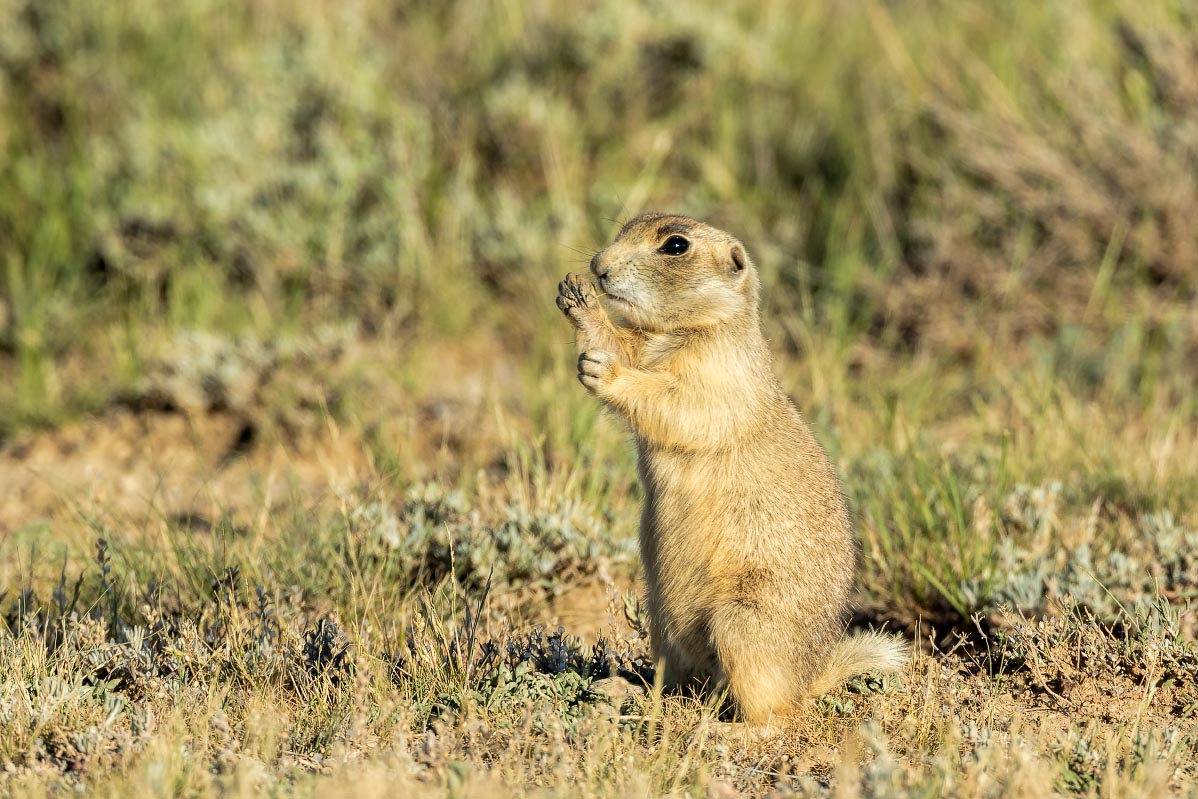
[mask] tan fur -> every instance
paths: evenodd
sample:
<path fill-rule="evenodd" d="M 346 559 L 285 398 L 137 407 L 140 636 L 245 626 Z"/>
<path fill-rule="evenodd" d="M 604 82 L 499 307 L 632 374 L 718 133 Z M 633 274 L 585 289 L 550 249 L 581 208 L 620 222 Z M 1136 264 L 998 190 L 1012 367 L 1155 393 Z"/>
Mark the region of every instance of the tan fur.
<path fill-rule="evenodd" d="M 595 256 L 590 265 L 605 299 L 601 305 L 589 281 L 571 274 L 559 285 L 558 305 L 577 330 L 579 379 L 587 389 L 628 421 L 636 437 L 645 498 L 640 535 L 653 654 L 669 686 L 700 680 L 728 690 L 744 720 L 755 723 L 792 711 L 804 697 L 831 689 L 856 672 L 897 668 L 905 657 L 906 645 L 885 636 L 865 635 L 842 640 L 855 564 L 855 544 L 840 481 L 825 453 L 776 380 L 758 317 L 759 277 L 741 244 L 728 234 L 686 217 L 644 214 L 625 225 L 612 244 Z M 680 256 L 659 249 L 674 234 L 689 241 L 689 250 Z"/>

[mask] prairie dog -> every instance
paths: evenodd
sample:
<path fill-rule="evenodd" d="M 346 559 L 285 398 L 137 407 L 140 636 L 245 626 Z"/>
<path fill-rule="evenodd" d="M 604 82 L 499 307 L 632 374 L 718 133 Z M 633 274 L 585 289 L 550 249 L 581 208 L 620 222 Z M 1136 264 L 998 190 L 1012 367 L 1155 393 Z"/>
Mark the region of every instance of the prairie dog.
<path fill-rule="evenodd" d="M 908 655 L 905 643 L 874 633 L 843 638 L 857 551 L 841 483 L 832 464 L 773 374 L 771 355 L 759 325 L 759 277 L 741 242 L 729 234 L 682 215 L 645 214 L 625 224 L 613 242 L 590 261 L 603 301 L 588 280 L 571 273 L 559 284 L 557 304 L 577 330 L 578 378 L 590 393 L 627 420 L 636 438 L 644 496 L 640 535 L 652 653 L 668 687 L 699 681 L 728 691 L 741 718 L 753 724 L 792 712 L 806 697 L 826 692 L 857 672 L 898 669 Z"/>

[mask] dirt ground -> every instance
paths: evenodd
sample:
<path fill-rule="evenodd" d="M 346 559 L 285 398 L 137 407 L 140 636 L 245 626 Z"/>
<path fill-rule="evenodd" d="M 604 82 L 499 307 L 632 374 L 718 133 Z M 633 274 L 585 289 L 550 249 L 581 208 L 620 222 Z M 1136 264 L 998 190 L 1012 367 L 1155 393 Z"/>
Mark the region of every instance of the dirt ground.
<path fill-rule="evenodd" d="M 207 412 L 191 415 L 179 412 L 114 407 L 108 413 L 51 430 L 26 431 L 0 447 L 0 537 L 10 537 L 30 525 L 97 514 L 133 525 L 164 521 L 207 534 L 220 522 L 250 526 L 298 495 L 319 504 L 368 481 L 373 473 L 370 450 L 358 438 L 331 428 L 297 442 L 262 441 L 252 421 L 232 412 Z M 534 621 L 550 628 L 560 626 L 591 644 L 609 630 L 614 620 L 611 606 L 613 591 L 635 592 L 635 581 L 625 575 L 604 575 L 561 586 L 544 602 L 536 604 Z M 433 453 L 452 437 L 457 423 L 427 426 L 424 441 L 408 443 Z M 420 411 L 428 420 L 446 416 L 436 408 L 451 403 L 460 408 L 467 400 L 450 396 Z"/>

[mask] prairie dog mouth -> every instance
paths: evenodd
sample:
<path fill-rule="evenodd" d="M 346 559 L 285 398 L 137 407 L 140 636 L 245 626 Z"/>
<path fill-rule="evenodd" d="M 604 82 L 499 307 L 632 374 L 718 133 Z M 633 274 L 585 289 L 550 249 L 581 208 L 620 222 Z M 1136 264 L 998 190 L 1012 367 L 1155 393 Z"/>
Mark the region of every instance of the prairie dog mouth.
<path fill-rule="evenodd" d="M 601 296 L 607 300 L 612 301 L 618 304 L 630 307 L 635 307 L 635 303 L 618 294 L 613 292 L 609 289 L 601 288 L 602 293 Z"/>
<path fill-rule="evenodd" d="M 613 290 L 610 277 L 606 275 L 598 278 L 596 282 L 601 298 L 614 306 L 611 310 L 619 312 L 638 311 L 640 307 L 639 303 L 620 291 Z"/>

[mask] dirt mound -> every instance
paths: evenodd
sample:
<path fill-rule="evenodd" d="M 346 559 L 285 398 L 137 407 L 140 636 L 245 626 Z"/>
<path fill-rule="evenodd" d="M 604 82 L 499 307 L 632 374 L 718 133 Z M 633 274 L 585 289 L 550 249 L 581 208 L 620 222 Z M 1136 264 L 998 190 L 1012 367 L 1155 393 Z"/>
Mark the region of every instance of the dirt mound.
<path fill-rule="evenodd" d="M 324 494 L 356 479 L 367 462 L 359 444 L 343 437 L 325 436 L 296 446 L 261 442 L 257 427 L 237 413 L 208 413 L 191 416 L 170 412 L 117 409 L 102 417 L 76 423 L 58 430 L 23 434 L 0 447 L 0 485 L 6 486 L 0 497 L 0 534 L 7 535 L 36 521 L 93 507 L 103 507 L 106 513 L 136 518 L 156 515 L 185 520 L 200 528 L 227 516 L 234 519 L 269 510 L 283 495 L 297 491 L 307 494 Z"/>

